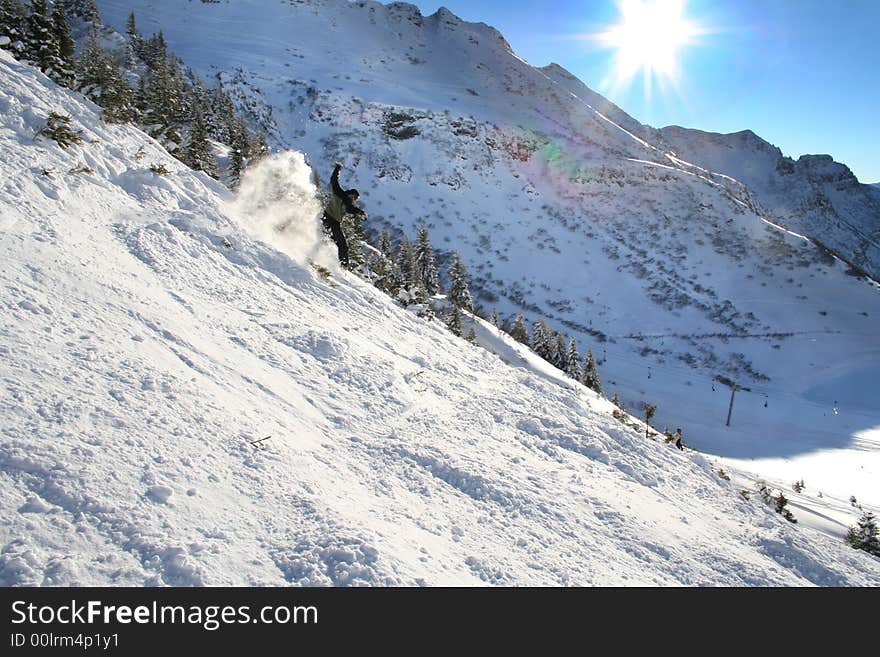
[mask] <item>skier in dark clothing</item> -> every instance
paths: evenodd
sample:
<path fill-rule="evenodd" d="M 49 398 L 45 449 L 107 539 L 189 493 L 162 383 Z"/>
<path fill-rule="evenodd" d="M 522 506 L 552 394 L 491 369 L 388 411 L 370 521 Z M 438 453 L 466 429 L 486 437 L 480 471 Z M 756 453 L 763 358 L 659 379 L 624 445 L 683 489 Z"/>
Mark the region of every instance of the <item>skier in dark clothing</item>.
<path fill-rule="evenodd" d="M 674 444 L 679 450 L 684 451 L 683 442 L 683 433 L 681 428 L 678 428 L 674 436 L 675 440 Z"/>
<path fill-rule="evenodd" d="M 342 168 L 342 164 L 336 163 L 331 179 L 327 202 L 323 216 L 323 224 L 337 246 L 340 263 L 347 268 L 349 264 L 349 249 L 347 241 L 342 229 L 342 224 L 347 214 L 365 216 L 365 212 L 355 205 L 359 197 L 359 192 L 355 189 L 343 190 L 339 182 L 339 174 Z"/>

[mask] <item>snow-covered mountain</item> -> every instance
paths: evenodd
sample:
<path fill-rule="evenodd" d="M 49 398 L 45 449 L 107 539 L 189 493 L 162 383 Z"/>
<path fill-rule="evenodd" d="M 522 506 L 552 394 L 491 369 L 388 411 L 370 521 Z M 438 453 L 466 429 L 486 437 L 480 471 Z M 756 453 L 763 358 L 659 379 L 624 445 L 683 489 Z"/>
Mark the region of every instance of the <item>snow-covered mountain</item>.
<path fill-rule="evenodd" d="M 683 157 L 708 169 L 725 173 L 744 183 L 757 201 L 759 211 L 776 222 L 805 235 L 824 245 L 877 280 L 880 275 L 880 197 L 873 186 L 861 184 L 846 166 L 836 162 L 828 155 L 803 155 L 796 161 L 783 156 L 780 150 L 749 131 L 726 135 L 714 134 L 668 126 L 659 132 L 662 142 Z"/>
<path fill-rule="evenodd" d="M 282 154 L 250 171 L 238 199 L 205 175 L 187 170 L 135 127 L 102 124 L 98 108 L 0 51 L 0 308 L 0 386 L 0 501 L 0 584 L 338 584 L 578 584 L 879 585 L 877 560 L 809 527 L 790 525 L 754 495 L 748 501 L 699 453 L 680 453 L 612 417 L 612 405 L 572 382 L 482 322 L 478 338 L 499 356 L 452 336 L 439 322 L 417 318 L 353 275 L 334 269 L 328 277 L 309 263 L 333 261 L 318 238 L 319 207 L 302 156 Z M 65 149 L 38 133 L 52 112 L 67 115 L 83 142 Z M 281 221 L 295 228 L 280 234 L 265 228 Z"/>
<path fill-rule="evenodd" d="M 423 221 L 440 249 L 462 251 L 484 311 L 497 307 L 503 319 L 523 311 L 531 322 L 544 315 L 553 328 L 575 336 L 600 356 L 607 394 L 618 392 L 633 409 L 646 400 L 658 405 L 657 424 L 684 427 L 688 443 L 783 482 L 804 478 L 818 489 L 880 501 L 874 481 L 880 475 L 878 386 L 880 291 L 861 271 L 877 276 L 879 214 L 876 188 L 858 184 L 845 167 L 824 156 L 806 156 L 795 162 L 753 134 L 715 135 L 673 127 L 659 130 L 640 124 L 557 65 L 535 68 L 516 55 L 500 33 L 486 25 L 463 22 L 444 8 L 426 18 L 412 5 L 338 0 L 242 0 L 232 3 L 182 3 L 163 0 L 99 0 L 104 21 L 120 30 L 132 10 L 143 33 L 162 30 L 171 48 L 199 72 L 220 82 L 254 118 L 268 126 L 275 146 L 303 151 L 325 180 L 335 159 L 345 163 L 344 181 L 360 188 L 373 232 L 387 226 L 412 238 Z M 718 377 L 740 384 L 730 428 L 725 426 L 731 393 Z"/>

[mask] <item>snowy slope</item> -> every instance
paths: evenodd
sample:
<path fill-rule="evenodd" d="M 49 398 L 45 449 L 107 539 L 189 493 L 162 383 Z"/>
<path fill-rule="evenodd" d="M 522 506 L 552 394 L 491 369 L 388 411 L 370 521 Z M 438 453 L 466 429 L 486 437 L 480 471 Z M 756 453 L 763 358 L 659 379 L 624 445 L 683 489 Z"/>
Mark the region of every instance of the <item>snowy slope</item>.
<path fill-rule="evenodd" d="M 880 408 L 879 289 L 818 245 L 846 251 L 845 258 L 873 271 L 877 202 L 838 165 L 818 156 L 792 163 L 751 133 L 723 136 L 671 128 L 658 131 L 641 124 L 555 64 L 536 69 L 519 58 L 494 28 L 463 22 L 445 9 L 425 18 L 413 5 L 319 0 L 218 3 L 99 0 L 105 21 L 121 30 L 132 9 L 143 32 L 163 29 L 170 46 L 201 73 L 217 78 L 255 118 L 267 121 L 276 146 L 304 151 L 325 180 L 334 159 L 346 163 L 345 180 L 360 188 L 372 231 L 386 226 L 411 238 L 422 221 L 441 250 L 463 252 L 480 305 L 505 319 L 523 311 L 530 323 L 544 315 L 553 328 L 576 336 L 582 349 L 591 346 L 600 358 L 607 393 L 618 392 L 632 409 L 645 400 L 658 404 L 657 425 L 684 426 L 687 442 L 759 475 L 790 482 L 804 477 L 809 485 L 844 500 L 853 494 L 880 504 Z M 738 392 L 732 426 L 725 427 L 730 391 L 713 380 L 722 375 L 749 389 Z"/>
<path fill-rule="evenodd" d="M 815 238 L 873 276 L 875 280 L 880 279 L 880 199 L 869 185 L 861 184 L 845 165 L 835 162 L 830 155 L 803 155 L 797 161 L 783 157 L 782 152 L 750 131 L 726 135 L 711 134 L 672 126 L 660 130 L 660 138 L 682 157 L 709 169 L 730 175 L 746 185 L 760 204 L 762 212 L 790 229 Z"/>
<path fill-rule="evenodd" d="M 438 324 L 410 315 L 358 279 L 337 270 L 326 281 L 307 261 L 325 255 L 316 235 L 316 211 L 305 165 L 292 154 L 270 161 L 238 201 L 206 176 L 184 169 L 135 128 L 101 125 L 96 108 L 0 52 L 0 263 L 0 351 L 0 432 L 0 584 L 409 584 L 707 584 L 880 585 L 878 561 L 810 528 L 791 526 L 765 506 L 742 499 L 703 457 L 647 440 L 609 416 L 609 403 L 538 368 L 528 354 L 480 324 L 482 339 L 518 366 L 452 336 Z M 68 113 L 86 141 L 67 150 L 34 135 L 50 111 Z M 280 218 L 292 223 L 291 239 L 258 240 L 261 229 Z M 255 192 L 282 172 L 285 194 L 270 203 Z M 149 171 L 152 164 L 166 164 L 167 176 Z"/>

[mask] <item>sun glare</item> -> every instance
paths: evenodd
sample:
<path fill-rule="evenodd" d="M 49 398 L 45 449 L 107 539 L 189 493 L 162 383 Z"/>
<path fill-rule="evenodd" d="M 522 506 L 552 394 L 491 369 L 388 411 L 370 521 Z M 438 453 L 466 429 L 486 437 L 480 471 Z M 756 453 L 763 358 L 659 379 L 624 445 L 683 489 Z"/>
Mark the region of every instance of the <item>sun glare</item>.
<path fill-rule="evenodd" d="M 676 84 L 680 75 L 679 52 L 683 47 L 693 43 L 699 32 L 697 25 L 685 17 L 685 0 L 620 0 L 619 5 L 621 21 L 597 37 L 607 47 L 615 50 L 614 85 L 625 86 L 641 73 L 644 77 L 647 88 L 653 78 Z"/>

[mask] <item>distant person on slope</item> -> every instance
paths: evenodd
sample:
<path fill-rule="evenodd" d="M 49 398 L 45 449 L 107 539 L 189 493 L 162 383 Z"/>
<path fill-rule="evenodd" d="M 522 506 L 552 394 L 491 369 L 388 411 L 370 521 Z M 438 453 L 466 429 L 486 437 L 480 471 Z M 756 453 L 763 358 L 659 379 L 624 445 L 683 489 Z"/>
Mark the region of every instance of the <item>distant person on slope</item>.
<path fill-rule="evenodd" d="M 364 211 L 355 205 L 359 197 L 359 192 L 355 189 L 343 190 L 339 182 L 339 174 L 342 168 L 341 164 L 337 162 L 332 175 L 326 205 L 323 216 L 323 224 L 337 246 L 339 261 L 344 267 L 349 268 L 349 248 L 342 227 L 346 214 L 352 214 L 361 216 L 365 215 Z"/>
<path fill-rule="evenodd" d="M 683 444 L 683 433 L 681 428 L 678 428 L 674 436 L 674 444 L 679 450 L 684 451 Z"/>

